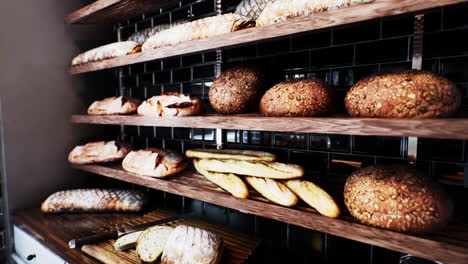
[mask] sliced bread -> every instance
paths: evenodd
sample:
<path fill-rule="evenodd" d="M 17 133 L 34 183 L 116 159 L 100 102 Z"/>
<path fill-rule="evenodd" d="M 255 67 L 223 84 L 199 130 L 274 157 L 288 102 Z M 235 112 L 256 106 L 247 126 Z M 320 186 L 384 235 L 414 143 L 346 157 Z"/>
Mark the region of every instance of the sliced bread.
<path fill-rule="evenodd" d="M 146 263 L 155 263 L 161 255 L 164 248 L 168 239 L 174 228 L 167 226 L 155 226 L 145 230 L 138 238 L 136 250 L 141 262 Z"/>
<path fill-rule="evenodd" d="M 145 231 L 138 231 L 125 235 L 124 235 L 117 239 L 114 243 L 114 249 L 118 251 L 122 251 L 136 247 L 139 236 Z"/>

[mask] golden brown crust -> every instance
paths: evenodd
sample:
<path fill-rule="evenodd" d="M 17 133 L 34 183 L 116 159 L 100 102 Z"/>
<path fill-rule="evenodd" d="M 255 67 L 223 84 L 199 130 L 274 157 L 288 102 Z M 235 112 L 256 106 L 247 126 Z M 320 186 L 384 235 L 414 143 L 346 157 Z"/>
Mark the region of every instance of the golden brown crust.
<path fill-rule="evenodd" d="M 138 107 L 137 111 L 139 115 L 160 117 L 161 116 L 188 116 L 197 115 L 203 113 L 203 107 L 201 101 L 196 97 L 189 94 L 184 94 L 177 92 L 171 92 L 167 93 L 164 93 L 159 96 L 154 96 L 150 98 L 145 101 Z"/>
<path fill-rule="evenodd" d="M 119 96 L 120 97 L 110 97 L 97 101 L 90 105 L 87 111 L 89 115 L 102 115 L 123 114 L 131 114 L 136 113 L 137 109 L 141 102 L 140 100 L 132 98 Z"/>
<path fill-rule="evenodd" d="M 101 163 L 122 160 L 133 148 L 132 146 L 126 143 L 118 141 L 99 141 L 97 142 L 91 142 L 84 145 L 77 146 L 70 152 L 68 157 L 68 161 L 73 164 L 80 164 Z"/>
<path fill-rule="evenodd" d="M 247 176 L 246 175 L 245 179 L 252 187 L 266 198 L 271 201 L 278 204 L 289 207 L 297 204 L 299 200 L 297 196 L 284 184 L 278 181 L 272 179 Z"/>
<path fill-rule="evenodd" d="M 263 73 L 258 68 L 250 66 L 238 66 L 225 71 L 217 78 L 214 81 L 209 90 L 209 100 L 211 105 L 215 111 L 225 114 L 239 114 L 257 110 L 258 108 L 258 104 L 264 91 L 265 82 Z"/>
<path fill-rule="evenodd" d="M 127 171 L 142 175 L 161 178 L 170 176 L 178 173 L 185 169 L 188 164 L 184 157 L 180 154 L 169 150 L 165 150 L 157 148 L 148 148 L 142 150 L 130 152 L 124 159 L 122 162 L 122 167 Z"/>
<path fill-rule="evenodd" d="M 287 80 L 275 85 L 264 94 L 260 103 L 260 111 L 263 115 L 268 116 L 298 117 L 319 116 L 328 115 L 332 113 L 334 109 L 334 93 L 331 87 L 323 81 L 318 79 L 294 79 L 292 80 Z"/>
<path fill-rule="evenodd" d="M 361 222 L 371 225 L 399 232 L 418 233 L 424 233 L 433 231 L 439 229 L 447 224 L 452 213 L 453 206 L 441 188 L 435 182 L 424 176 L 413 168 L 401 165 L 382 165 L 380 166 L 372 166 L 360 169 L 354 172 L 347 180 L 344 191 L 345 203 L 351 214 Z"/>
<path fill-rule="evenodd" d="M 275 161 L 277 156 L 269 152 L 250 150 L 224 149 L 191 149 L 186 151 L 186 156 L 190 158 L 207 159 L 231 159 L 236 160 L 257 161 Z"/>
<path fill-rule="evenodd" d="M 426 118 L 447 117 L 456 113 L 461 105 L 461 93 L 454 83 L 445 78 L 430 72 L 413 70 L 399 73 L 384 74 L 371 76 L 363 79 L 353 86 L 347 94 L 345 100 L 345 104 L 347 111 L 351 116 L 360 117 L 408 118 Z"/>

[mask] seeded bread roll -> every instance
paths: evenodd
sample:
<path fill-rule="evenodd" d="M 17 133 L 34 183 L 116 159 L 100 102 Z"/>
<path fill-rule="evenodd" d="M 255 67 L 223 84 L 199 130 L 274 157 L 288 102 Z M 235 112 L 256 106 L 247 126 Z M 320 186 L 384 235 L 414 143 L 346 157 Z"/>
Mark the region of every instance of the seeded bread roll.
<path fill-rule="evenodd" d="M 211 105 L 215 111 L 225 114 L 239 114 L 258 110 L 258 104 L 264 91 L 265 82 L 263 73 L 258 68 L 250 66 L 240 66 L 229 69 L 223 72 L 219 77 L 215 79 L 209 90 L 209 100 Z"/>
<path fill-rule="evenodd" d="M 296 79 L 292 80 L 287 80 L 275 85 L 264 94 L 260 103 L 260 110 L 263 115 L 267 116 L 302 117 L 327 115 L 332 113 L 334 108 L 334 96 L 332 88 L 322 80 L 316 79 Z"/>
<path fill-rule="evenodd" d="M 437 184 L 414 169 L 403 165 L 385 165 L 381 166 L 372 166 L 359 169 L 352 174 L 347 180 L 344 191 L 345 203 L 351 214 L 361 222 L 370 225 L 398 232 L 417 233 L 425 233 L 434 231 L 446 225 L 452 213 L 453 206 L 448 198 L 441 188 Z"/>
<path fill-rule="evenodd" d="M 351 116 L 360 117 L 408 118 L 426 118 L 447 117 L 456 113 L 461 104 L 461 93 L 454 83 L 445 78 L 430 72 L 413 70 L 404 72 L 378 75 L 371 76 L 363 79 L 353 86 L 347 94 L 345 100 L 345 104 L 347 111 Z"/>

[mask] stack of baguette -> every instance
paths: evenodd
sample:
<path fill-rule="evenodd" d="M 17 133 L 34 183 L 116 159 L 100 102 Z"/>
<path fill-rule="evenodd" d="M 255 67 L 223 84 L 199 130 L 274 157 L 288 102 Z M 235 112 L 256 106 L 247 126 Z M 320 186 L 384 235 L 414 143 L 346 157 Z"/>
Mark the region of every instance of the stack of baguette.
<path fill-rule="evenodd" d="M 194 158 L 194 166 L 198 172 L 212 182 L 229 192 L 234 196 L 240 198 L 249 198 L 249 190 L 245 182 L 246 182 L 267 199 L 275 203 L 288 207 L 296 205 L 300 198 L 323 215 L 336 218 L 340 215 L 340 209 L 330 195 L 318 186 L 311 182 L 299 179 L 304 176 L 304 169 L 300 165 L 276 162 L 276 156 L 270 153 L 261 151 L 239 150 L 230 150 L 194 149 L 186 151 L 186 156 L 190 158 Z"/>

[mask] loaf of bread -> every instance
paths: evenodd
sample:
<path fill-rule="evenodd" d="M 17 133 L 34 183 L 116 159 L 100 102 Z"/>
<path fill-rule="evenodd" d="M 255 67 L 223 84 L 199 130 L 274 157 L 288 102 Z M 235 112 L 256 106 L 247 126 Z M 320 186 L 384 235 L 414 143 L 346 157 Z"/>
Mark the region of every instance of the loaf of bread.
<path fill-rule="evenodd" d="M 252 20 L 256 20 L 262 12 L 266 6 L 267 3 L 275 1 L 273 0 L 242 0 L 238 5 L 236 8 L 235 13 L 242 15 Z"/>
<path fill-rule="evenodd" d="M 152 36 L 159 32 L 170 28 L 179 25 L 183 24 L 188 22 L 188 20 L 181 20 L 183 21 L 179 21 L 169 24 L 164 24 L 151 27 L 145 29 L 134 33 L 129 36 L 127 40 L 136 42 L 141 45 L 142 44 L 148 39 Z"/>
<path fill-rule="evenodd" d="M 122 166 L 124 170 L 138 174 L 147 176 L 160 178 L 167 177 L 180 172 L 186 168 L 188 164 L 184 157 L 180 154 L 169 150 L 165 150 L 157 148 L 147 148 L 147 149 L 130 152 L 124 159 L 122 163 Z"/>
<path fill-rule="evenodd" d="M 316 209 L 320 214 L 330 217 L 334 218 L 338 218 L 340 214 L 340 210 L 338 206 L 332 197 L 328 193 L 318 186 L 313 183 L 308 181 L 300 180 L 294 179 L 296 180 L 289 180 L 284 182 L 288 188 L 300 198 L 312 207 Z"/>
<path fill-rule="evenodd" d="M 145 101 L 138 107 L 137 111 L 139 115 L 148 116 L 158 117 L 165 116 L 188 116 L 201 114 L 203 111 L 203 107 L 200 101 L 197 97 L 192 96 L 188 94 L 183 94 L 176 92 L 169 92 L 171 93 L 166 93 L 159 96 L 154 96 L 150 98 Z"/>
<path fill-rule="evenodd" d="M 199 39 L 203 39 L 235 31 L 254 26 L 255 22 L 249 20 L 249 19 L 238 14 L 229 13 L 227 14 L 214 16 L 196 20 L 191 22 L 172 27 L 162 31 L 149 38 L 142 46 L 142 50 L 146 51 L 162 47 L 174 45 L 186 41 Z"/>
<path fill-rule="evenodd" d="M 171 234 L 164 249 L 162 257 L 161 264 L 216 264 L 220 263 L 223 247 L 223 241 L 221 237 L 211 232 L 199 228 L 183 225 L 179 225 Z"/>
<path fill-rule="evenodd" d="M 118 211 L 136 212 L 142 210 L 146 201 L 144 193 L 138 191 L 126 190 L 104 189 L 75 189 L 56 192 L 51 195 L 42 203 L 41 208 L 42 212 L 47 213 L 72 212 L 95 212 Z"/>
<path fill-rule="evenodd" d="M 292 80 L 287 80 L 275 85 L 264 94 L 260 103 L 260 110 L 262 114 L 266 116 L 289 117 L 304 117 L 330 115 L 334 109 L 334 93 L 331 87 L 323 81 L 318 79 L 294 79 Z"/>
<path fill-rule="evenodd" d="M 289 207 L 297 204 L 299 200 L 297 196 L 281 182 L 272 179 L 247 176 L 245 178 L 249 185 L 253 186 L 252 187 L 266 198 L 271 201 L 278 204 Z"/>
<path fill-rule="evenodd" d="M 131 98 L 120 96 L 116 97 L 112 97 L 106 98 L 102 100 L 93 102 L 88 109 L 88 114 L 93 115 L 102 115 L 125 114 L 131 114 L 136 113 L 138 107 L 141 101 Z"/>
<path fill-rule="evenodd" d="M 351 116 L 358 117 L 408 118 L 426 118 L 447 117 L 456 113 L 461 104 L 461 93 L 455 84 L 445 78 L 430 72 L 420 71 L 405 71 L 407 72 L 384 74 L 372 76 L 363 79 L 353 86 L 347 94 L 345 100 L 345 104 L 347 111 Z"/>
<path fill-rule="evenodd" d="M 262 177 L 276 179 L 290 179 L 302 177 L 304 174 L 304 170 L 301 166 L 294 164 L 288 164 L 276 162 L 249 161 L 237 160 L 225 160 L 205 159 L 201 159 L 198 164 L 201 169 L 209 171 L 225 173 L 230 173 L 249 176 Z"/>
<path fill-rule="evenodd" d="M 226 149 L 192 149 L 186 151 L 186 156 L 190 158 L 205 159 L 230 159 L 234 160 L 257 161 L 275 161 L 277 156 L 268 152 L 260 151 L 248 150 Z"/>
<path fill-rule="evenodd" d="M 99 61 L 112 58 L 140 52 L 142 46 L 137 43 L 132 41 L 125 41 L 121 42 L 117 42 L 101 46 L 90 50 L 76 56 L 72 61 L 73 66 L 87 63 Z"/>
<path fill-rule="evenodd" d="M 136 252 L 142 263 L 155 263 L 160 258 L 168 240 L 174 229 L 173 227 L 165 226 L 155 226 L 145 230 L 139 237 L 137 243 Z"/>
<path fill-rule="evenodd" d="M 243 198 L 248 198 L 249 194 L 248 188 L 241 178 L 234 174 L 230 173 L 224 173 L 210 172 L 203 169 L 198 165 L 199 160 L 194 160 L 194 165 L 197 171 L 209 180 L 232 194 L 234 197 Z"/>
<path fill-rule="evenodd" d="M 359 169 L 352 174 L 347 180 L 344 190 L 345 203 L 351 214 L 362 223 L 398 232 L 417 233 L 425 233 L 434 231 L 446 225 L 451 217 L 453 207 L 447 196 L 437 183 L 424 176 L 413 168 L 402 165 L 382 165 L 380 166 L 372 166 Z"/>
<path fill-rule="evenodd" d="M 214 110 L 223 114 L 237 114 L 246 113 L 252 111 L 257 111 L 259 102 L 265 90 L 265 83 L 264 76 L 260 69 L 250 66 L 238 66 L 225 71 L 218 77 L 214 81 L 209 90 L 209 101 Z"/>
<path fill-rule="evenodd" d="M 279 1 L 273 1 L 268 3 L 256 21 L 258 27 L 259 26 L 266 25 L 294 18 L 306 16 L 325 11 L 328 11 L 336 9 L 376 1 L 374 0 L 283 0 Z"/>
<path fill-rule="evenodd" d="M 122 160 L 132 149 L 130 145 L 117 141 L 100 141 L 98 142 L 94 142 L 88 143 L 84 145 L 76 146 L 70 153 L 68 157 L 69 162 L 73 164 L 83 164 L 98 163 L 114 161 L 118 160 Z"/>

